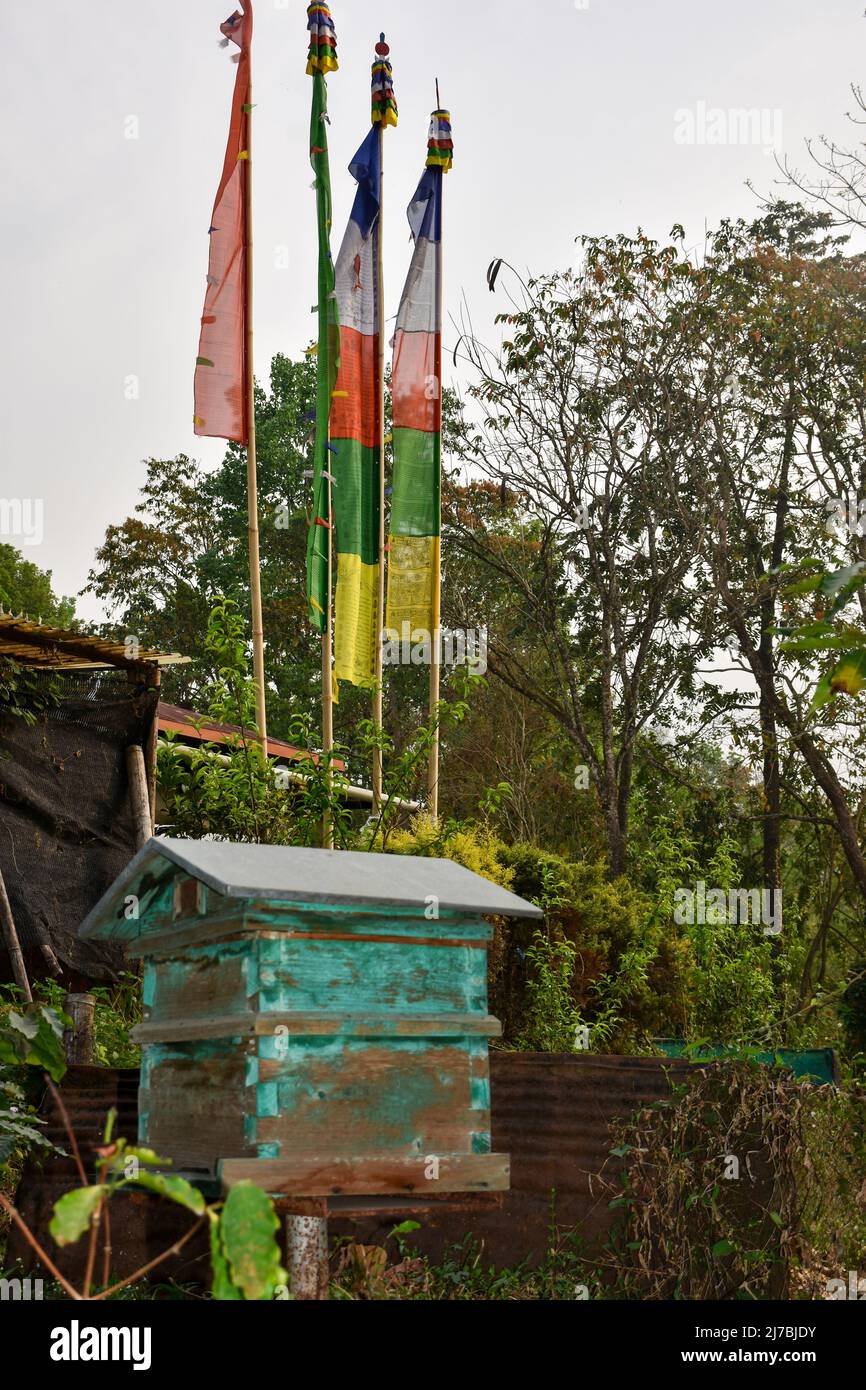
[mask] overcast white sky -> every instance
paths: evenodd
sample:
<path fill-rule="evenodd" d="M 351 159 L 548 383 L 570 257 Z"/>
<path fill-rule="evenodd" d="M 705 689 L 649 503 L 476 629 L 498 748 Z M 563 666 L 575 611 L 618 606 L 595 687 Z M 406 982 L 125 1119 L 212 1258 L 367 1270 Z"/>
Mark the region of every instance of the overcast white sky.
<path fill-rule="evenodd" d="M 234 68 L 217 41 L 233 0 L 176 0 L 168 5 L 129 0 L 49 0 L 14 6 L 5 0 L 3 30 L 4 83 L 0 92 L 4 149 L 2 242 L 4 295 L 0 429 L 0 499 L 42 499 L 45 537 L 39 545 L 20 545 L 26 557 L 53 571 L 57 591 L 78 592 L 108 523 L 123 521 L 136 502 L 144 458 L 186 452 L 216 464 L 224 445 L 195 439 L 192 430 L 192 379 L 205 282 L 209 218 L 223 157 Z M 501 303 L 486 292 L 485 269 L 495 254 L 540 273 L 573 262 L 577 235 L 646 229 L 661 237 L 679 220 L 692 244 L 702 244 L 705 225 L 757 209 L 744 181 L 769 189 L 775 165 L 759 144 L 687 145 L 676 140 L 677 112 L 755 107 L 771 136 L 778 111 L 784 150 L 801 163 L 805 135 L 845 135 L 850 83 L 864 77 L 865 0 L 485 0 L 332 0 L 342 69 L 329 80 L 336 250 L 354 193 L 345 166 L 369 127 L 369 63 L 381 28 L 391 44 L 401 125 L 387 134 L 386 237 L 388 314 L 394 313 L 410 255 L 404 208 L 421 172 L 436 74 L 455 126 L 456 164 L 446 184 L 446 308 L 454 313 L 464 292 L 482 337 Z M 273 353 L 298 354 L 310 341 L 315 290 L 315 222 L 308 153 L 310 82 L 305 76 L 306 0 L 256 0 L 253 63 L 255 112 L 256 371 L 264 379 Z M 127 399 L 129 377 L 138 378 L 139 399 Z M 101 617 L 93 602 L 83 601 L 82 616 Z"/>

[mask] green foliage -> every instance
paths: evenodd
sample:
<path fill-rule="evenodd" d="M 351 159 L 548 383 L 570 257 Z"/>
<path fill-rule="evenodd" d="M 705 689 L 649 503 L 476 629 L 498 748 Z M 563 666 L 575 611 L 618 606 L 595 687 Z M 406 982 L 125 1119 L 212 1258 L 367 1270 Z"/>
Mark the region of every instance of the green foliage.
<path fill-rule="evenodd" d="M 616 1127 L 610 1176 L 611 1207 L 622 1212 L 622 1222 L 613 1234 L 603 1266 L 614 1279 L 614 1297 L 649 1299 L 778 1299 L 827 1297 L 827 1278 L 847 1277 L 847 1270 L 861 1268 L 866 1257 L 866 1219 L 861 1198 L 865 1152 L 860 1100 L 853 1088 L 814 1087 L 778 1070 L 734 1059 L 719 1066 L 697 1067 L 686 1083 L 672 1084 L 670 1098 L 646 1108 Z"/>
<path fill-rule="evenodd" d="M 242 1182 L 231 1188 L 219 1218 L 219 1245 L 226 1262 L 219 1265 L 220 1281 L 228 1274 L 232 1284 L 246 1300 L 270 1300 L 287 1279 L 287 1273 L 281 1266 L 280 1248 L 274 1236 L 280 1225 L 271 1200 L 261 1188 L 251 1182 Z"/>
<path fill-rule="evenodd" d="M 330 822 L 337 847 L 372 850 L 390 847 L 391 834 L 402 813 L 400 804 L 416 795 L 425 776 L 434 732 L 456 727 L 467 715 L 473 679 L 457 682 L 456 697 L 441 703 L 435 717 L 401 750 L 369 720 L 358 721 L 354 750 L 337 743 L 327 754 L 317 750 L 312 719 L 303 711 L 289 716 L 288 739 L 299 755 L 291 767 L 278 767 L 264 755 L 257 737 L 255 685 L 250 676 L 243 621 L 235 601 L 221 597 L 211 610 L 206 642 L 214 674 L 202 693 L 207 717 L 211 722 L 236 726 L 237 734 L 226 733 L 222 744 L 202 743 L 191 750 L 170 739 L 159 749 L 158 775 L 166 806 L 166 817 L 176 834 L 194 839 L 206 834 L 241 842 L 301 845 L 321 845 L 325 818 Z M 358 827 L 344 792 L 349 765 L 369 768 L 375 747 L 382 751 L 385 763 L 382 807 L 363 827 Z"/>
<path fill-rule="evenodd" d="M 210 833 L 232 841 L 283 844 L 296 842 L 298 822 L 294 800 L 279 787 L 268 759 L 263 754 L 256 730 L 256 689 L 249 675 L 243 620 L 234 601 L 221 598 L 211 610 L 205 644 L 214 672 L 204 691 L 206 714 L 212 722 L 236 725 L 238 733 L 226 735 L 226 747 L 205 742 L 190 750 L 171 740 L 158 753 L 158 777 L 166 804 L 166 816 L 176 834 L 193 839 Z"/>
<path fill-rule="evenodd" d="M 468 1234 L 461 1243 L 448 1247 L 436 1263 L 423 1256 L 400 1235 L 400 1226 L 390 1233 L 397 1246 L 397 1259 L 389 1264 L 388 1246 L 365 1246 L 352 1242 L 344 1244 L 331 1285 L 330 1298 L 341 1301 L 564 1301 L 603 1296 L 603 1291 L 585 1255 L 578 1230 L 562 1230 L 552 1218 L 547 1246 L 530 1268 L 528 1260 L 512 1268 L 498 1268 L 485 1260 L 483 1245 Z"/>
<path fill-rule="evenodd" d="M 392 830 L 387 842 L 389 853 L 449 859 L 505 888 L 511 888 L 513 875 L 499 857 L 500 843 L 495 836 L 484 827 L 469 825 L 460 826 L 452 822 L 436 821 L 423 814 L 416 817 L 409 828 Z"/>
<path fill-rule="evenodd" d="M 5 657 L 0 657 L 0 717 L 7 715 L 20 719 L 32 726 L 40 714 L 56 705 L 59 692 L 59 684 L 56 679 L 47 681 L 31 669 L 23 667 Z"/>
<path fill-rule="evenodd" d="M 579 1031 L 584 1025 L 580 1012 L 575 1006 L 572 994 L 572 980 L 574 976 L 577 952 L 573 944 L 560 934 L 549 935 L 537 930 L 525 958 L 529 972 L 527 983 L 527 1019 L 524 1030 L 515 1042 L 518 1049 L 554 1052 L 570 1052 L 579 1046 Z"/>
<path fill-rule="evenodd" d="M 859 589 L 866 583 L 866 566 L 861 561 L 832 572 L 823 570 L 817 561 L 805 561 L 801 568 L 819 571 L 784 587 L 783 592 L 788 597 L 812 594 L 821 605 L 819 618 L 813 617 L 797 626 L 779 626 L 777 633 L 786 639 L 780 643 L 780 651 L 807 656 L 819 652 L 839 652 L 838 657 L 833 666 L 821 676 L 813 696 L 812 708 L 816 710 L 825 706 L 838 694 L 857 695 L 866 683 L 866 628 L 843 619 L 842 615 Z"/>
<path fill-rule="evenodd" d="M 165 1171 L 171 1163 L 152 1150 L 114 1137 L 116 1114 L 112 1110 L 107 1119 L 103 1144 L 97 1151 L 97 1181 L 64 1193 L 55 1203 L 48 1231 L 61 1248 L 76 1243 L 87 1234 L 91 1244 L 88 1266 L 91 1270 L 101 1230 L 107 1232 L 107 1214 L 111 1199 L 124 1190 L 141 1189 L 187 1210 L 198 1222 L 208 1222 L 212 1262 L 213 1298 L 228 1300 L 270 1300 L 285 1287 L 287 1275 L 280 1262 L 280 1251 L 275 1236 L 280 1225 L 271 1199 L 259 1186 L 245 1181 L 232 1189 L 225 1201 L 208 1205 L 200 1191 L 182 1177 Z M 138 1271 L 111 1288 L 112 1295 L 135 1283 L 145 1271 Z M 81 1293 L 85 1299 L 92 1297 L 89 1274 Z"/>
<path fill-rule="evenodd" d="M 687 943 L 693 963 L 689 976 L 688 1010 L 682 1021 L 682 1035 L 687 1038 L 708 1037 L 733 1043 L 750 1042 L 763 1035 L 781 1009 L 773 974 L 773 948 L 760 923 L 720 921 L 688 924 L 680 929 L 682 942 Z M 697 846 L 680 827 L 664 816 L 654 819 L 650 833 L 650 849 L 643 862 L 649 881 L 655 880 L 656 897 L 653 923 L 671 929 L 676 891 L 700 880 L 726 892 L 739 884 L 739 848 L 731 836 L 723 833 L 705 864 L 698 863 Z"/>
<path fill-rule="evenodd" d="M 66 1069 L 63 1041 L 64 1020 L 52 1009 L 35 1002 L 20 1010 L 13 1007 L 6 1008 L 0 1031 L 0 1066 L 32 1066 L 47 1072 L 55 1081 L 61 1079 Z"/>
<path fill-rule="evenodd" d="M 0 542 L 0 608 L 66 629 L 74 622 L 75 602 L 73 598 L 58 598 L 53 592 L 51 571 L 41 571 L 34 563 L 28 561 L 11 545 Z"/>
<path fill-rule="evenodd" d="M 60 1247 L 76 1243 L 89 1228 L 97 1210 L 108 1192 L 107 1186 L 100 1184 L 74 1190 L 65 1194 L 55 1202 L 49 1228 L 51 1236 Z"/>
<path fill-rule="evenodd" d="M 230 444 L 220 465 L 212 470 L 183 454 L 171 459 L 148 459 L 139 502 L 131 516 L 108 530 L 90 575 L 87 591 L 101 600 L 112 619 L 105 630 L 121 639 L 130 632 L 151 649 L 185 652 L 193 661 L 164 674 L 163 698 L 199 709 L 215 676 L 214 656 L 206 647 L 209 616 L 220 595 L 234 601 L 242 614 L 250 613 L 246 453 L 242 446 Z M 294 362 L 279 353 L 272 360 L 268 384 L 256 386 L 257 465 L 261 547 L 261 573 L 270 735 L 286 739 L 292 713 L 315 714 L 321 657 L 319 641 L 306 620 L 305 574 L 306 518 L 310 489 L 302 474 L 308 466 L 308 412 L 315 403 L 315 363 L 307 357 Z M 348 691 L 348 705 L 367 713 L 368 701 Z"/>
<path fill-rule="evenodd" d="M 852 978 L 844 990 L 840 1007 L 840 1014 L 852 1054 L 863 1056 L 866 1052 L 866 960 L 862 959 L 855 964 Z"/>
<path fill-rule="evenodd" d="M 18 1163 L 31 1148 L 55 1149 L 42 1132 L 43 1121 L 37 1112 L 32 1081 L 34 1075 L 47 1073 L 55 1080 L 61 1080 L 66 1068 L 63 1040 L 64 1017 L 38 1002 L 19 1007 L 0 1001 L 0 1184 L 10 1165 Z M 18 992 L 6 986 L 0 993 L 12 998 Z"/>
<path fill-rule="evenodd" d="M 6 1168 L 14 1158 L 20 1158 L 33 1147 L 53 1148 L 40 1129 L 44 1122 L 37 1114 L 27 1091 L 16 1082 L 8 1078 L 8 1074 L 0 1068 L 0 1181 Z"/>
<path fill-rule="evenodd" d="M 93 1035 L 94 1060 L 97 1065 L 116 1067 L 138 1067 L 140 1059 L 140 1048 L 130 1040 L 130 1030 L 142 1021 L 141 982 L 138 973 L 125 970 L 113 985 L 89 985 L 89 992 L 95 999 Z M 56 1013 L 62 1015 L 66 988 L 51 977 L 34 981 L 33 990 L 37 998 Z"/>

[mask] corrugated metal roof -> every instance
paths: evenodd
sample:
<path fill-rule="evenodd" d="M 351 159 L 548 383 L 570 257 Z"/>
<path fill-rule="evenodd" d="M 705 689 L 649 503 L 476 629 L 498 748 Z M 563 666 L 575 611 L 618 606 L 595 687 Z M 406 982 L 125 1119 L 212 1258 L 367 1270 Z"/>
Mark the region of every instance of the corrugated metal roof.
<path fill-rule="evenodd" d="M 228 746 L 242 731 L 239 725 L 219 722 L 188 708 L 159 702 L 159 733 L 170 733 L 195 743 L 216 743 Z M 289 761 L 308 761 L 319 762 L 320 755 L 300 749 L 282 740 L 268 737 L 268 756 Z M 345 763 L 335 759 L 332 765 L 335 771 L 345 771 Z"/>
<path fill-rule="evenodd" d="M 134 657 L 125 643 L 112 641 L 78 632 L 56 628 L 33 621 L 24 616 L 16 616 L 0 612 L 0 655 L 25 666 L 53 669 L 101 669 L 115 667 L 134 671 L 144 665 L 167 667 L 188 663 L 190 659 L 177 653 L 167 654 L 140 649 Z"/>
<path fill-rule="evenodd" d="M 84 921 L 78 934 L 89 937 L 117 922 L 117 906 L 140 879 L 155 872 L 162 860 L 171 862 L 225 896 L 335 905 L 418 907 L 435 897 L 440 911 L 529 918 L 543 918 L 541 909 L 450 860 L 411 856 L 154 837 L 142 848 Z"/>

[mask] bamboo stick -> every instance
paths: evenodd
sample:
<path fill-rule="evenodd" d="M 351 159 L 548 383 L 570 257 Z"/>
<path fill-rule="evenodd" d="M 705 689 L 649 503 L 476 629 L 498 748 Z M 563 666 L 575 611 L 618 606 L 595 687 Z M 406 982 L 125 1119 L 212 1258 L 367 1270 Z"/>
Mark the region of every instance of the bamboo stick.
<path fill-rule="evenodd" d="M 373 699 L 373 721 L 377 734 L 381 734 L 383 726 L 383 655 L 382 630 L 384 622 L 386 546 L 385 507 L 385 335 L 384 260 L 384 118 L 379 126 L 380 179 L 379 186 L 377 315 L 379 335 L 379 403 L 380 407 L 379 438 L 379 555 L 375 657 L 375 689 Z M 374 750 L 372 777 L 373 803 L 374 816 L 379 812 L 383 798 L 383 758 L 381 748 Z"/>
<path fill-rule="evenodd" d="M 11 963 L 15 981 L 28 1003 L 31 1003 L 33 998 L 8 895 L 2 872 L 0 870 L 0 927 Z"/>
<path fill-rule="evenodd" d="M 438 537 L 436 543 L 432 609 L 433 623 L 429 693 L 430 721 L 436 717 L 440 696 L 441 565 L 441 465 L 440 461 L 440 496 Z M 443 391 L 442 378 L 442 339 L 444 294 L 443 290 L 444 196 L 444 174 L 442 180 L 442 202 L 439 239 L 436 248 L 437 288 L 437 343 L 435 369 L 440 408 L 440 433 Z M 428 763 L 428 811 L 433 820 L 438 819 L 439 801 L 440 736 L 437 723 L 433 736 Z M 439 84 L 436 80 L 437 111 L 441 109 L 439 97 Z"/>
<path fill-rule="evenodd" d="M 248 534 L 254 677 L 256 686 L 256 704 L 258 735 L 267 756 L 267 725 L 259 532 L 255 410 L 253 340 L 253 255 L 252 180 L 252 85 L 250 81 L 248 97 L 247 130 L 247 158 L 245 162 L 244 193 L 246 247 L 245 263 L 246 323 L 245 358 L 247 404 L 247 472 L 248 502 Z"/>

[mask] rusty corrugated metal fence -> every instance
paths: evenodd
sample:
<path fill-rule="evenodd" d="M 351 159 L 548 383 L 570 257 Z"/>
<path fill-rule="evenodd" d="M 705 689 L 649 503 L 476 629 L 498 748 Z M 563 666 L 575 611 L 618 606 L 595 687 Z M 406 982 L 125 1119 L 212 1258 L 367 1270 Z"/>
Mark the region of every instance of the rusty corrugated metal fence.
<path fill-rule="evenodd" d="M 664 1058 L 493 1052 L 491 1058 L 493 1149 L 511 1155 L 512 1186 L 499 1210 L 426 1212 L 413 1242 L 434 1259 L 470 1232 L 484 1244 L 486 1259 L 500 1267 L 542 1258 L 547 1248 L 552 1211 L 561 1229 L 579 1225 L 589 1251 L 603 1241 L 611 1225 L 610 1195 L 599 1175 L 614 1178 L 617 1165 L 610 1160 L 610 1124 L 671 1093 L 668 1077 L 681 1081 L 690 1071 L 689 1063 Z M 73 1066 L 62 1089 L 85 1156 L 100 1137 L 105 1114 L 111 1104 L 120 1107 L 118 1132 L 134 1138 L 137 1127 L 137 1072 Z M 138 1193 L 112 1206 L 116 1271 L 125 1274 L 161 1252 L 188 1227 L 187 1215 Z M 49 1157 L 41 1171 L 31 1164 L 19 1195 L 21 1214 L 51 1243 L 46 1231 L 53 1201 L 76 1182 L 72 1161 Z M 395 1224 L 392 1215 L 371 1217 L 332 1217 L 331 1234 L 351 1234 L 366 1244 L 384 1240 Z M 196 1266 L 192 1248 L 160 1277 L 206 1278 L 204 1265 Z M 82 1253 L 75 1246 L 58 1254 L 63 1271 L 77 1268 Z M 13 1236 L 8 1254 L 30 1264 L 28 1249 Z M 56 1118 L 52 1116 L 49 1132 L 63 1142 Z"/>

